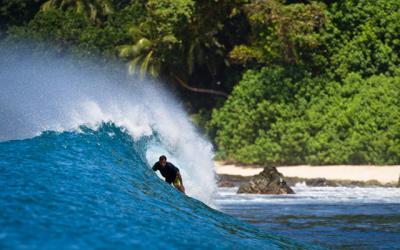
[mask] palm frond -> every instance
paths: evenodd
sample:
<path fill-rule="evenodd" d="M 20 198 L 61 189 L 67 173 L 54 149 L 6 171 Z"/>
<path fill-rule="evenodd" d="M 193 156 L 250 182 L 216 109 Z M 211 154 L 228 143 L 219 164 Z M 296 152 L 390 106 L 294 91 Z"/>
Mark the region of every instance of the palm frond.
<path fill-rule="evenodd" d="M 131 46 L 131 50 L 130 52 L 131 56 L 137 56 L 145 53 L 149 53 L 146 51 L 150 50 L 150 47 L 145 44 L 139 40 L 139 41 L 132 45 Z"/>
<path fill-rule="evenodd" d="M 152 59 L 153 51 L 150 51 L 145 58 L 142 63 L 140 69 L 140 76 L 143 77 L 147 73 L 149 64 L 150 63 Z"/>
<path fill-rule="evenodd" d="M 157 64 L 153 64 L 150 66 L 149 73 L 150 75 L 154 77 L 158 77 L 159 73 L 159 66 L 158 68 Z"/>
<path fill-rule="evenodd" d="M 152 42 L 148 39 L 146 38 L 142 38 L 136 43 L 138 50 L 146 50 L 151 48 Z"/>
<path fill-rule="evenodd" d="M 141 59 L 142 59 L 139 55 L 139 57 L 135 57 L 134 59 L 129 62 L 128 66 L 128 70 L 129 74 L 136 74 L 136 70 L 138 67 L 138 65 Z"/>
<path fill-rule="evenodd" d="M 119 56 L 122 57 L 128 57 L 132 55 L 133 53 L 132 49 L 132 45 L 122 45 L 118 47 L 119 52 Z"/>
<path fill-rule="evenodd" d="M 51 0 L 49 0 L 47 1 L 41 5 L 41 10 L 44 11 L 49 11 L 53 6 L 53 1 Z"/>
<path fill-rule="evenodd" d="M 128 33 L 135 39 L 137 37 L 143 37 L 144 35 L 144 34 L 140 28 L 136 26 L 132 26 L 128 29 Z"/>

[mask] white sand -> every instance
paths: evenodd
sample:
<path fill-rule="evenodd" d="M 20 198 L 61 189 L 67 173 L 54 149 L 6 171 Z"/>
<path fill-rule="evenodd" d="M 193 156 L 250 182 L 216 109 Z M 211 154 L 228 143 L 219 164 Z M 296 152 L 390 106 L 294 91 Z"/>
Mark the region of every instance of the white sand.
<path fill-rule="evenodd" d="M 323 166 L 314 166 L 300 165 L 298 166 L 291 166 L 289 167 L 285 166 L 277 167 L 278 171 L 282 173 L 285 176 L 289 177 L 312 178 L 325 178 L 329 180 L 348 180 L 361 181 L 376 180 L 382 183 L 398 183 L 400 172 L 400 165 L 392 166 L 369 166 L 365 165 L 361 166 L 347 165 Z M 263 170 L 263 168 L 257 167 L 245 167 L 233 165 L 225 165 L 220 162 L 215 162 L 217 174 L 223 174 L 247 176 L 251 176 L 257 174 Z"/>

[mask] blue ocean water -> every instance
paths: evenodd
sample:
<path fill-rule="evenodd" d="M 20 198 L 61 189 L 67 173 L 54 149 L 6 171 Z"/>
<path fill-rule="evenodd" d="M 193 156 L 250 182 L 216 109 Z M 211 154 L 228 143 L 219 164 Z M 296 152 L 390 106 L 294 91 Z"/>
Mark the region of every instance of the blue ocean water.
<path fill-rule="evenodd" d="M 295 195 L 252 195 L 236 194 L 236 188 L 220 188 L 218 200 L 221 210 L 267 231 L 272 231 L 288 237 L 312 244 L 316 244 L 331 249 L 400 249 L 400 188 L 370 187 L 309 187 L 304 184 L 294 186 Z"/>
<path fill-rule="evenodd" d="M 169 91 L 165 83 L 157 82 L 153 79 L 138 79 L 126 74 L 125 64 L 98 63 L 103 60 L 77 58 L 51 50 L 51 45 L 42 52 L 33 44 L 10 44 L 0 46 L 0 249 L 273 249 L 310 248 L 294 241 L 263 230 L 216 210 L 214 198 L 216 187 L 212 145 L 197 132 L 179 100 Z M 188 196 L 168 185 L 150 167 L 162 153 L 168 156 L 168 160 L 179 167 Z"/>
<path fill-rule="evenodd" d="M 302 247 L 293 242 L 265 232 L 211 208 L 197 200 L 182 194 L 167 184 L 151 170 L 145 156 L 151 137 L 144 137 L 135 141 L 128 133 L 111 123 L 106 123 L 95 129 L 81 127 L 79 131 L 52 132 L 48 131 L 30 139 L 4 141 L 0 143 L 0 248 L 5 249 L 123 249 L 127 248 L 166 249 L 274 249 Z"/>

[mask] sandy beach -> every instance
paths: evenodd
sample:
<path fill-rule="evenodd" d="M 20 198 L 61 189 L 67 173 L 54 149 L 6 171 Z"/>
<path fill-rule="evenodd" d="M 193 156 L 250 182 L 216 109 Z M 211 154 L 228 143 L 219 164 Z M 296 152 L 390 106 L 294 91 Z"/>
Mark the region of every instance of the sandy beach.
<path fill-rule="evenodd" d="M 288 177 L 311 178 L 325 178 L 329 180 L 341 180 L 364 181 L 375 180 L 383 184 L 390 183 L 398 183 L 400 172 L 400 165 L 392 166 L 380 166 L 362 165 L 358 166 L 350 165 L 317 166 L 299 165 L 297 166 L 283 166 L 277 167 L 278 171 L 282 173 L 283 175 Z M 246 167 L 229 164 L 225 164 L 221 162 L 215 162 L 216 170 L 216 174 L 221 174 L 245 176 L 252 176 L 257 174 L 264 169 L 260 167 Z"/>

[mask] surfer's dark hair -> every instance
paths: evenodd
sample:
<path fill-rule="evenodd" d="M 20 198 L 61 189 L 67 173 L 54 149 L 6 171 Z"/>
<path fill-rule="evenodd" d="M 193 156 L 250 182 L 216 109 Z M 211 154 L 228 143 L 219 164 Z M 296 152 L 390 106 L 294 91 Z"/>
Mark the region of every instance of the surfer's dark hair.
<path fill-rule="evenodd" d="M 159 158 L 160 161 L 164 160 L 168 160 L 167 159 L 165 155 L 161 155 Z"/>

